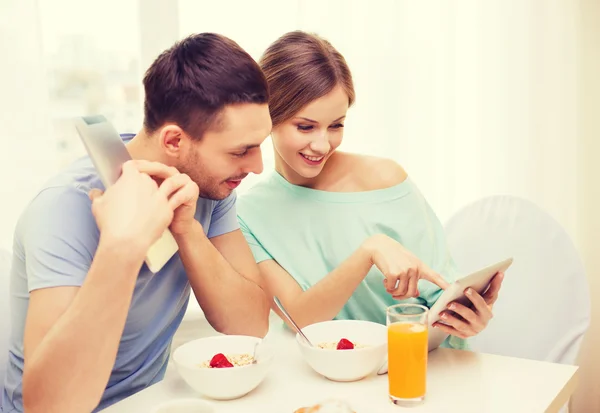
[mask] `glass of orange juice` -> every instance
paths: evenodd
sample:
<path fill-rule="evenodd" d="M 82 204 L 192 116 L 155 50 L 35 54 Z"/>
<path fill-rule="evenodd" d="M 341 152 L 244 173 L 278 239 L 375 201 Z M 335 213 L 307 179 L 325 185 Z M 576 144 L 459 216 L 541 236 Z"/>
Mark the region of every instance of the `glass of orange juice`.
<path fill-rule="evenodd" d="M 411 406 L 419 404 L 424 401 L 426 390 L 426 385 L 428 350 L 428 330 L 427 326 L 428 308 L 417 304 L 399 304 L 388 307 L 387 312 L 388 348 L 388 373 L 389 397 L 394 404 L 404 406 Z"/>

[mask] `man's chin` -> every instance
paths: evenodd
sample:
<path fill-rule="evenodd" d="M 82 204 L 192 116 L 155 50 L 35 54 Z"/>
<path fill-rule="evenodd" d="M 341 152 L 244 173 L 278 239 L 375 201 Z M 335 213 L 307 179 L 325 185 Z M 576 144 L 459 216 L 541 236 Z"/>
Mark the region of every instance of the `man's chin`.
<path fill-rule="evenodd" d="M 225 186 L 221 186 L 218 190 L 204 191 L 200 190 L 199 196 L 202 198 L 207 199 L 218 201 L 220 201 L 230 196 L 233 191 L 233 189 L 231 189 Z"/>

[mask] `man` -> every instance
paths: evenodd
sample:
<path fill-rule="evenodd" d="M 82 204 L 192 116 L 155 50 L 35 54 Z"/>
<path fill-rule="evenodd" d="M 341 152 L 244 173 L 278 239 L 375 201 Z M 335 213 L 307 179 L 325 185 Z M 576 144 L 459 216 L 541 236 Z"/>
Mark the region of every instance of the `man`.
<path fill-rule="evenodd" d="M 98 411 L 162 379 L 167 365 L 171 340 L 186 310 L 191 288 L 210 324 L 221 333 L 264 336 L 268 330 L 269 300 L 248 246 L 238 228 L 234 189 L 248 173 L 262 173 L 260 145 L 271 131 L 266 80 L 255 61 L 234 42 L 217 34 L 198 34 L 185 39 L 161 54 L 148 70 L 144 79 L 145 92 L 144 125 L 138 135 L 124 137 L 133 160 L 125 164 L 119 181 L 105 191 L 88 157 L 78 161 L 47 183 L 23 213 L 16 228 L 11 283 L 11 313 L 13 329 L 3 401 L 4 412 L 55 413 Z M 179 252 L 155 275 L 142 263 L 148 248 L 168 226 L 179 245 Z"/>

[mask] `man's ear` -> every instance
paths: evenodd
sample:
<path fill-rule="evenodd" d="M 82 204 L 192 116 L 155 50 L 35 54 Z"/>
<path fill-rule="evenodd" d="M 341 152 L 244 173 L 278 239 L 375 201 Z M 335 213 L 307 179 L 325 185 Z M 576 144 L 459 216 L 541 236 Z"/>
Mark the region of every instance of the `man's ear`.
<path fill-rule="evenodd" d="M 184 139 L 184 133 L 182 129 L 177 125 L 173 124 L 169 124 L 162 127 L 160 131 L 159 138 L 159 142 L 161 146 L 167 155 L 171 157 L 178 158 L 181 156 L 181 145 Z"/>

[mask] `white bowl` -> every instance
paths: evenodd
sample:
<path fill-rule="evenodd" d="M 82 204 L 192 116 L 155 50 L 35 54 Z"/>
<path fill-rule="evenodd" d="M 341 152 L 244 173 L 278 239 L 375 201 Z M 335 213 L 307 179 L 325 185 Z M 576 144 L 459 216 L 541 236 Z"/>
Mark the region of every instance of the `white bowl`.
<path fill-rule="evenodd" d="M 206 397 L 218 400 L 229 400 L 239 398 L 254 390 L 265 378 L 272 360 L 272 353 L 268 350 L 261 350 L 261 356 L 257 364 L 252 364 L 243 366 L 227 368 L 213 368 L 199 367 L 203 362 L 211 360 L 214 355 L 220 353 L 227 354 L 253 354 L 255 345 L 261 339 L 248 336 L 224 335 L 203 338 L 191 341 L 177 348 L 173 354 L 173 360 L 180 375 L 195 391 Z"/>
<path fill-rule="evenodd" d="M 313 324 L 301 329 L 315 347 L 311 347 L 296 333 L 296 340 L 304 359 L 313 370 L 331 380 L 344 382 L 361 380 L 377 370 L 384 364 L 387 354 L 387 326 L 369 321 L 351 320 L 333 320 Z M 347 339 L 356 344 L 361 344 L 367 347 L 348 350 L 322 349 L 317 346 L 321 343 L 336 342 L 343 338 Z"/>
<path fill-rule="evenodd" d="M 197 399 L 193 399 L 178 399 L 164 403 L 158 406 L 152 413 L 214 413 L 215 411 L 212 405 L 204 401 Z"/>

